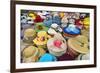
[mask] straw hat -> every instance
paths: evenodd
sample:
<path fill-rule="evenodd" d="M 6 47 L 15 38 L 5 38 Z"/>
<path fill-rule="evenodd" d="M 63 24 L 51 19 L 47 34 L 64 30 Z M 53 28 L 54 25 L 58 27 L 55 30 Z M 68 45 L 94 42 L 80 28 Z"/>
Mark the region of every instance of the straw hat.
<path fill-rule="evenodd" d="M 89 49 L 88 48 L 89 44 L 88 39 L 86 36 L 80 35 L 74 38 L 69 39 L 68 42 L 68 46 L 74 50 L 75 51 L 79 53 L 85 54 L 88 53 Z"/>
<path fill-rule="evenodd" d="M 36 37 L 36 33 L 34 29 L 30 28 L 26 29 L 24 32 L 24 36 L 23 41 L 27 43 L 32 43 L 33 41 L 32 40 Z"/>
<path fill-rule="evenodd" d="M 23 62 L 28 63 L 33 62 L 37 62 L 39 58 L 40 57 L 46 53 L 46 51 L 44 49 L 35 47 L 36 46 L 29 46 L 25 48 L 24 48 L 22 52 L 22 58 Z"/>
<path fill-rule="evenodd" d="M 22 52 L 23 62 L 36 62 L 38 60 L 39 52 L 38 54 L 38 49 L 36 47 L 32 46 L 27 46 L 29 47 L 24 48 Z"/>

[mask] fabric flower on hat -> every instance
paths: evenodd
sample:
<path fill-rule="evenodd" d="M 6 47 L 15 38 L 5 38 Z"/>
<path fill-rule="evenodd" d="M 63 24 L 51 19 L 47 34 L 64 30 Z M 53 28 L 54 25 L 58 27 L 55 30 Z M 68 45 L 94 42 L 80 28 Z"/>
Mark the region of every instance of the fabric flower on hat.
<path fill-rule="evenodd" d="M 46 31 L 41 31 L 37 33 L 37 37 L 33 40 L 34 44 L 41 48 L 44 48 L 45 50 L 47 42 L 50 37 L 47 33 Z"/>
<path fill-rule="evenodd" d="M 32 41 L 37 45 L 43 45 L 47 43 L 47 36 L 48 36 L 46 32 L 45 31 L 41 31 L 37 33 L 37 37 Z"/>
<path fill-rule="evenodd" d="M 56 56 L 60 56 L 64 54 L 66 52 L 67 48 L 66 41 L 62 36 L 60 33 L 58 33 L 54 35 L 54 37 L 48 40 L 47 45 L 48 49 L 50 53 Z"/>

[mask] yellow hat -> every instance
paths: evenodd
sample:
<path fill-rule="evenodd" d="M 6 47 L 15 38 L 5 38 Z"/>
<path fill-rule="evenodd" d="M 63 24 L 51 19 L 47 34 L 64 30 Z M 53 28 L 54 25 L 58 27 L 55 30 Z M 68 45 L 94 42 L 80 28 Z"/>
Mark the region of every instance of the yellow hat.
<path fill-rule="evenodd" d="M 36 45 L 45 45 L 47 43 L 47 39 L 48 35 L 46 32 L 47 31 L 41 31 L 37 33 L 38 38 L 37 36 L 33 41 Z"/>
<path fill-rule="evenodd" d="M 60 12 L 59 14 L 62 19 L 64 16 L 64 12 Z"/>
<path fill-rule="evenodd" d="M 29 12 L 28 16 L 33 18 L 34 20 L 36 18 L 36 14 L 35 13 Z"/>
<path fill-rule="evenodd" d="M 37 35 L 39 36 L 43 36 L 47 37 L 47 35 L 46 31 L 40 31 L 40 33 L 39 31 Z"/>
<path fill-rule="evenodd" d="M 84 22 L 84 27 L 88 28 L 90 24 L 90 19 L 91 18 L 87 17 L 85 19 L 84 17 L 83 24 Z"/>

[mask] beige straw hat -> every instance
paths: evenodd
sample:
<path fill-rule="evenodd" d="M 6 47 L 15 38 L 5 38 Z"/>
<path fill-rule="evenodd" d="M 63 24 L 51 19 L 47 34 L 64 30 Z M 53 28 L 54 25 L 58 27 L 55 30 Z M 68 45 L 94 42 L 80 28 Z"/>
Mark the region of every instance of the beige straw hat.
<path fill-rule="evenodd" d="M 79 53 L 85 54 L 88 53 L 89 49 L 88 47 L 89 45 L 88 38 L 86 36 L 80 35 L 74 38 L 72 38 L 68 40 L 68 44 L 70 47 L 71 48 L 75 51 Z"/>

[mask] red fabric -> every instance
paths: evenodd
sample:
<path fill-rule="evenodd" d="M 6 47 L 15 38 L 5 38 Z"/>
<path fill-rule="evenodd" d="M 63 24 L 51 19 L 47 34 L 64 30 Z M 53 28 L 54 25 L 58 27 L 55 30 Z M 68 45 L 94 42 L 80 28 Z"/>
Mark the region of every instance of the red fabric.
<path fill-rule="evenodd" d="M 75 23 L 76 27 L 81 28 L 79 29 L 83 29 L 83 25 L 82 20 L 78 19 L 74 21 L 76 22 Z"/>
<path fill-rule="evenodd" d="M 43 19 L 38 15 L 37 15 L 35 20 L 33 21 L 36 22 L 43 22 Z"/>
<path fill-rule="evenodd" d="M 58 49 L 61 45 L 63 43 L 59 40 L 55 40 L 54 42 L 54 46 L 58 47 Z"/>

